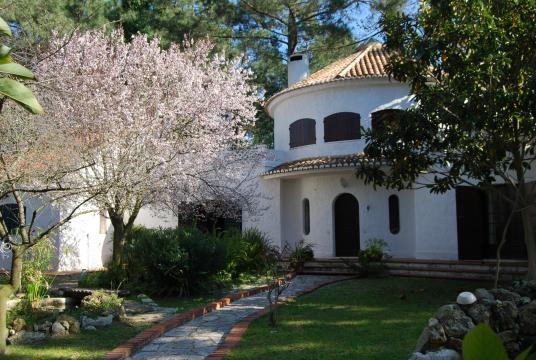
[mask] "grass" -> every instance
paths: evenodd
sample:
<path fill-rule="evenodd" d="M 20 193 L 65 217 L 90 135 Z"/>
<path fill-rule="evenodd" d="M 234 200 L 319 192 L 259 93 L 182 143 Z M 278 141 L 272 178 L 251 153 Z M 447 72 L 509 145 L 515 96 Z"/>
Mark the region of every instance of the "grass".
<path fill-rule="evenodd" d="M 378 279 L 355 279 L 324 287 L 291 303 L 282 306 L 278 311 L 279 325 L 274 328 L 269 328 L 267 317 L 262 317 L 251 324 L 239 345 L 225 358 L 229 360 L 248 359 L 365 359 L 370 360 L 379 359 L 408 359 L 422 330 L 439 306 L 454 301 L 460 291 L 488 286 L 490 284 L 468 281 L 438 280 L 390 277 Z"/>
<path fill-rule="evenodd" d="M 27 359 L 50 360 L 68 359 L 73 360 L 87 360 L 100 359 L 108 352 L 117 346 L 133 337 L 140 332 L 150 326 L 150 324 L 141 324 L 131 325 L 119 322 L 114 322 L 111 326 L 100 328 L 94 332 L 84 332 L 80 334 L 59 338 L 49 338 L 43 343 L 34 345 L 14 346 L 8 346 L 8 355 L 4 358 L 12 360 Z M 176 307 L 178 312 L 186 311 L 192 308 L 211 302 L 214 299 L 210 296 L 205 297 L 188 298 L 171 297 L 159 299 L 155 299 L 160 306 Z M 75 310 L 69 313 L 78 318 L 80 314 L 80 310 Z"/>

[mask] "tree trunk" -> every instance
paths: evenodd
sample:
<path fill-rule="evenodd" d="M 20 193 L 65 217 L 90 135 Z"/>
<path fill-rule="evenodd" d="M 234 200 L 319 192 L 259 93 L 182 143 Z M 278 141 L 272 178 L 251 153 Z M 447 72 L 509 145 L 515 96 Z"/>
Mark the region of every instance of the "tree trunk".
<path fill-rule="evenodd" d="M 6 352 L 6 343 L 8 334 L 7 323 L 7 301 L 10 296 L 15 292 L 14 288 L 10 285 L 5 285 L 0 288 L 0 355 L 4 355 Z"/>
<path fill-rule="evenodd" d="M 24 253 L 26 248 L 22 246 L 14 246 L 12 249 L 12 260 L 11 269 L 10 284 L 14 292 L 18 292 L 21 288 L 23 260 Z"/>
<path fill-rule="evenodd" d="M 126 242 L 126 234 L 124 222 L 124 214 L 118 214 L 114 212 L 109 210 L 110 220 L 114 229 L 113 234 L 113 248 L 112 261 L 115 266 L 122 266 L 124 261 L 123 257 L 123 253 Z"/>
<path fill-rule="evenodd" d="M 533 225 L 531 221 L 531 207 L 524 207 L 521 212 L 522 221 L 523 227 L 524 239 L 526 244 L 528 259 L 528 269 L 527 276 L 528 280 L 536 280 L 536 244 L 535 242 Z"/>

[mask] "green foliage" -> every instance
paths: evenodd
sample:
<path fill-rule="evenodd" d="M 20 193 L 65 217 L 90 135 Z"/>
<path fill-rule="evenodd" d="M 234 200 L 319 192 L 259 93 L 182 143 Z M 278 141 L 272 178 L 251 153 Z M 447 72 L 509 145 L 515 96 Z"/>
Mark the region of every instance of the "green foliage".
<path fill-rule="evenodd" d="M 269 238 L 259 230 L 255 228 L 251 228 L 241 232 L 237 229 L 228 231 L 224 234 L 223 238 L 229 250 L 229 259 L 226 271 L 230 274 L 233 279 L 238 279 L 241 274 L 247 274 L 260 275 L 265 274 L 271 270 L 277 262 L 279 255 L 279 249 L 271 244 Z"/>
<path fill-rule="evenodd" d="M 378 261 L 383 259 L 387 254 L 388 249 L 388 245 L 386 241 L 382 239 L 372 238 L 374 239 L 368 239 L 365 243 L 365 250 L 361 251 L 359 255 L 365 256 L 369 260 L 374 261 Z"/>
<path fill-rule="evenodd" d="M 4 77 L 0 78 L 0 95 L 13 101 L 30 112 L 35 114 L 40 113 L 43 111 L 41 106 L 33 94 L 31 90 L 15 79 L 34 79 L 33 73 L 28 69 L 21 65 L 14 62 L 11 55 L 11 49 L 4 45 L 0 45 L 0 72 Z M 12 36 L 12 32 L 10 26 L 4 20 L 0 18 L 0 33 L 6 36 Z"/>
<path fill-rule="evenodd" d="M 289 264 L 291 268 L 295 271 L 299 271 L 302 267 L 305 262 L 312 261 L 314 258 L 313 244 L 306 244 L 303 239 L 296 244 L 294 249 L 289 256 Z"/>
<path fill-rule="evenodd" d="M 119 314 L 123 301 L 116 293 L 112 292 L 108 292 L 101 290 L 97 290 L 90 295 L 83 298 L 82 303 L 83 308 L 92 314 L 107 315 L 111 314 L 115 316 Z"/>
<path fill-rule="evenodd" d="M 486 324 L 479 324 L 465 336 L 463 343 L 463 358 L 466 360 L 508 360 L 509 358 L 500 337 Z M 530 347 L 515 357 L 515 360 L 536 360 L 536 353 L 531 354 L 531 347 Z"/>
<path fill-rule="evenodd" d="M 52 280 L 49 276 L 45 275 L 46 271 L 50 270 L 52 261 L 56 252 L 56 248 L 52 240 L 48 237 L 42 239 L 24 253 L 24 260 L 22 274 L 22 286 L 25 287 L 30 284 L 39 284 L 46 285 L 48 288 L 51 284 Z"/>
<path fill-rule="evenodd" d="M 195 228 L 167 229 L 147 229 L 139 227 L 133 230 L 131 243 L 126 251 L 127 263 L 127 273 L 130 284 L 141 288 L 145 291 L 159 295 L 172 293 L 185 294 L 202 291 L 213 276 L 226 267 L 227 263 L 227 249 L 224 241 L 218 237 L 201 231 Z"/>

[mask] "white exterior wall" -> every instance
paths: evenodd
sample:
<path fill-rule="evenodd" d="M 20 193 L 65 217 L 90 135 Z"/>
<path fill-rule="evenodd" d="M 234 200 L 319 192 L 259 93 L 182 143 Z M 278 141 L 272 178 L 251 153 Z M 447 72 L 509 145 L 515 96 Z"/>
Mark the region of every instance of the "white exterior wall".
<path fill-rule="evenodd" d="M 344 155 L 363 151 L 366 142 L 362 139 L 324 143 L 324 136 L 323 119 L 327 116 L 339 112 L 353 112 L 361 114 L 361 126 L 369 129 L 371 121 L 370 113 L 387 108 L 404 109 L 408 107 L 410 103 L 407 85 L 382 79 L 357 79 L 337 82 L 305 88 L 277 98 L 269 105 L 268 110 L 274 119 L 274 147 L 277 152 L 278 160 L 285 162 L 303 158 L 330 155 Z M 292 122 L 304 118 L 313 118 L 316 122 L 316 144 L 307 145 L 290 149 L 289 144 L 289 127 Z"/>
<path fill-rule="evenodd" d="M 368 239 L 379 238 L 387 241 L 393 257 L 458 259 L 455 191 L 440 195 L 430 194 L 427 189 L 398 191 L 383 189 L 374 189 L 356 178 L 354 169 L 323 169 L 267 176 L 259 179 L 259 188 L 271 195 L 269 215 L 253 220 L 246 214 L 244 221 L 247 227 L 257 226 L 272 237 L 281 239 L 280 244 L 293 246 L 302 239 L 314 245 L 315 257 L 335 257 L 334 202 L 340 194 L 351 193 L 359 202 L 360 245 L 363 250 Z M 336 112 L 355 112 L 360 114 L 362 127 L 369 128 L 371 124 L 370 114 L 378 110 L 407 108 L 411 103 L 407 85 L 382 79 L 359 79 L 333 82 L 297 90 L 281 95 L 269 104 L 267 110 L 274 119 L 274 142 L 277 162 L 281 163 L 311 157 L 352 154 L 363 151 L 365 144 L 364 139 L 324 143 L 323 118 Z M 289 149 L 289 127 L 292 122 L 303 118 L 313 118 L 316 122 L 316 144 Z M 400 220 L 400 231 L 396 234 L 390 233 L 388 199 L 393 193 L 399 197 Z M 310 233 L 305 235 L 303 229 L 303 201 L 306 197 L 310 203 Z"/>
<path fill-rule="evenodd" d="M 85 269 L 92 270 L 103 268 L 111 258 L 112 252 L 112 240 L 113 228 L 109 220 L 106 220 L 106 233 L 100 233 L 100 212 L 90 207 L 80 208 L 80 214 L 51 235 L 56 249 L 56 253 L 51 270 L 60 271 L 69 271 Z M 153 209 L 149 207 L 141 210 L 135 223 L 149 228 L 168 227 L 176 227 L 178 220 L 170 211 Z M 61 217 L 62 211 L 65 215 L 69 210 L 49 207 L 38 214 L 35 223 L 35 228 L 45 229 L 56 223 Z M 32 210 L 44 204 L 38 198 L 27 203 L 27 222 L 31 221 Z M 11 258 L 8 254 L 0 258 L 0 268 L 11 269 Z M 2 204 L 15 202 L 9 199 L 1 202 Z"/>
<path fill-rule="evenodd" d="M 354 170 L 343 170 L 329 173 L 304 175 L 282 180 L 282 195 L 283 209 L 281 214 L 283 227 L 283 239 L 292 247 L 302 239 L 314 245 L 315 257 L 335 257 L 334 210 L 334 204 L 337 197 L 344 193 L 349 193 L 357 198 L 359 205 L 360 245 L 364 249 L 366 240 L 373 238 L 382 238 L 388 242 L 391 254 L 400 257 L 413 257 L 415 246 L 415 228 L 413 212 L 403 210 L 409 208 L 413 208 L 413 195 L 411 191 L 397 192 L 383 189 L 373 190 L 372 187 L 364 186 L 363 182 L 355 177 Z M 389 229 L 388 197 L 393 194 L 399 195 L 400 215 L 400 233 L 392 234 Z M 310 233 L 306 236 L 303 231 L 303 212 L 302 203 L 305 198 L 309 199 L 310 205 Z"/>

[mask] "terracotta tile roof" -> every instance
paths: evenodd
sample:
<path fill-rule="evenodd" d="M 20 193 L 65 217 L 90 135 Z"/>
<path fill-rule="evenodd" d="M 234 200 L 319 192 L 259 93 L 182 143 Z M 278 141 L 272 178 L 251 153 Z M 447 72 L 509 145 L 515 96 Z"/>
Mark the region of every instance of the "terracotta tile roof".
<path fill-rule="evenodd" d="M 271 175 L 294 172 L 320 169 L 341 168 L 351 168 L 360 166 L 361 164 L 378 160 L 373 160 L 363 153 L 356 153 L 354 154 L 331 156 L 325 156 L 301 159 L 281 164 L 264 173 L 263 175 Z"/>
<path fill-rule="evenodd" d="M 294 90 L 319 84 L 341 80 L 361 78 L 371 78 L 388 77 L 385 67 L 388 61 L 389 54 L 381 43 L 374 42 L 361 46 L 356 53 L 339 60 L 297 82 L 286 89 L 276 94 L 269 99 L 266 105 L 280 95 Z"/>

